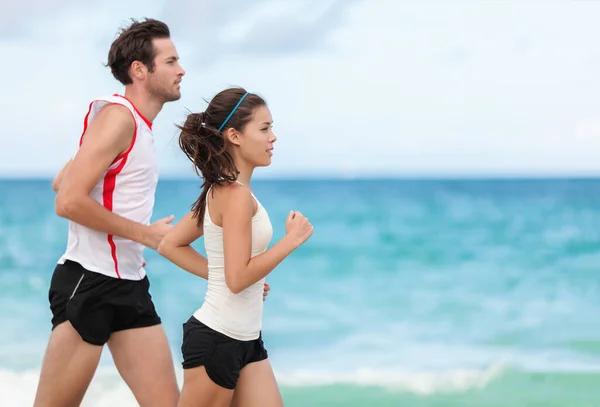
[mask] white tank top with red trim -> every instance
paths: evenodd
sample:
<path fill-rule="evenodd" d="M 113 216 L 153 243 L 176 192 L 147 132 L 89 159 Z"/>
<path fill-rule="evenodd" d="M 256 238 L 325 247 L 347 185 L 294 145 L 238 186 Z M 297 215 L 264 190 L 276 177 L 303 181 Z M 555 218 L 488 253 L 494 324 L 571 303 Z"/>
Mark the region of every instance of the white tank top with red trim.
<path fill-rule="evenodd" d="M 110 103 L 120 104 L 128 108 L 135 121 L 135 133 L 129 149 L 116 159 L 106 171 L 90 193 L 90 197 L 94 199 L 107 209 L 130 220 L 148 225 L 152 217 L 155 195 L 155 191 L 158 180 L 158 164 L 154 146 L 152 123 L 142 116 L 128 99 L 118 94 L 93 100 L 84 121 L 83 133 L 102 107 Z M 68 259 L 79 263 L 88 270 L 119 279 L 142 280 L 146 274 L 143 264 L 144 245 L 127 239 L 100 232 L 70 221 L 69 223 L 67 248 L 57 263 L 62 264 Z M 83 139 L 82 133 L 79 146 Z"/>

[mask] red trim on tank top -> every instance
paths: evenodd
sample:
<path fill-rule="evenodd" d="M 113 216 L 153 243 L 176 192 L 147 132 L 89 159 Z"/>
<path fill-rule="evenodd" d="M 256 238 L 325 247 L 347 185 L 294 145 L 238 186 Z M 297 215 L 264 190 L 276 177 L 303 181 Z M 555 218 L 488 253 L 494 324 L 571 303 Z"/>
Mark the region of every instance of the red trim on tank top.
<path fill-rule="evenodd" d="M 104 178 L 103 187 L 103 206 L 112 212 L 113 210 L 113 202 L 114 192 L 116 185 L 116 177 L 121 172 L 125 165 L 129 154 L 133 148 L 137 137 L 137 132 L 138 128 L 136 119 L 132 112 L 130 111 L 134 120 L 134 132 L 131 144 L 127 150 L 113 161 L 113 164 L 119 161 L 121 161 L 118 166 L 107 171 Z M 113 260 L 115 271 L 117 278 L 121 279 L 116 251 L 116 245 L 112 234 L 107 234 L 107 239 L 111 252 L 111 256 Z M 98 99 L 90 103 L 89 108 L 84 120 L 84 126 L 82 134 L 80 138 L 80 147 L 82 143 L 83 138 L 88 126 L 89 116 L 91 112 L 94 102 L 99 101 L 103 101 L 114 104 L 116 102 L 112 102 L 101 99 Z"/>
<path fill-rule="evenodd" d="M 83 140 L 83 138 L 88 126 L 88 122 L 89 116 L 91 112 L 93 105 L 95 101 L 93 101 L 89 104 L 88 111 L 85 116 L 84 120 L 84 124 L 82 133 L 79 140 L 79 147 L 81 147 Z"/>
<path fill-rule="evenodd" d="M 104 178 L 103 189 L 103 204 L 108 210 L 113 211 L 113 202 L 114 192 L 116 185 L 116 179 L 117 177 L 124 167 L 127 161 L 128 156 L 134 146 L 137 136 L 137 122 L 134 116 L 135 129 L 130 147 L 121 155 L 120 159 L 121 161 L 118 166 L 108 171 L 107 172 Z M 112 234 L 108 234 L 107 237 L 108 243 L 110 247 L 116 275 L 120 280 L 119 266 L 116 251 L 116 245 Z"/>
<path fill-rule="evenodd" d="M 113 96 L 120 97 L 128 101 L 133 107 L 136 112 L 143 120 L 148 126 L 152 131 L 152 122 L 145 117 L 145 116 L 141 114 L 135 105 L 126 97 L 122 95 L 117 94 L 113 94 Z"/>
<path fill-rule="evenodd" d="M 103 190 L 103 204 L 105 208 L 112 212 L 113 210 L 113 202 L 114 192 L 116 185 L 116 180 L 117 176 L 121 171 L 125 165 L 127 160 L 127 153 L 123 158 L 118 166 L 108 171 L 104 177 Z M 116 245 L 112 234 L 107 234 L 107 240 L 111 250 L 111 256 L 113 260 L 116 275 L 120 280 L 119 266 L 116 251 Z M 135 142 L 135 135 L 134 140 Z"/>
<path fill-rule="evenodd" d="M 83 131 L 80 137 L 79 143 L 79 147 L 81 147 L 83 140 L 84 135 L 87 129 L 89 116 L 91 112 L 94 102 L 106 102 L 106 104 L 117 104 L 126 107 L 125 105 L 115 102 L 110 101 L 105 99 L 96 99 L 90 103 L 87 114 L 84 119 L 84 126 Z M 133 118 L 135 127 L 132 141 L 128 149 L 116 158 L 115 158 L 111 164 L 112 166 L 120 160 L 126 157 L 132 149 L 135 143 L 135 139 L 137 134 L 137 121 L 134 114 L 128 109 Z M 143 116 L 139 115 L 144 119 Z M 133 108 L 135 108 L 132 103 Z"/>

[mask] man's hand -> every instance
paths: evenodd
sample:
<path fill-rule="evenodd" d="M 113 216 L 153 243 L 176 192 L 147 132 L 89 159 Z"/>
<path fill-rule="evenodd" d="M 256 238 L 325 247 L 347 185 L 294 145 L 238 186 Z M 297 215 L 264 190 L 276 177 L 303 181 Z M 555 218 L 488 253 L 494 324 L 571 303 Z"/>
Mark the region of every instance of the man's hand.
<path fill-rule="evenodd" d="M 174 215 L 169 215 L 169 216 L 158 220 L 151 224 L 147 229 L 148 233 L 145 237 L 144 241 L 142 242 L 145 246 L 155 250 L 157 249 L 163 238 L 173 227 L 171 223 L 174 219 Z"/>

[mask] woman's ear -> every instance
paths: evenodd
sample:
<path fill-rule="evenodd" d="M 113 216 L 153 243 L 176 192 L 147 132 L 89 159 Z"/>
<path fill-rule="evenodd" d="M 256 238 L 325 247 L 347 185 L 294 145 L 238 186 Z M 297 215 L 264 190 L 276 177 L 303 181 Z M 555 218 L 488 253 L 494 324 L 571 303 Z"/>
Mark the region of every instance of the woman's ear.
<path fill-rule="evenodd" d="M 225 131 L 225 138 L 231 143 L 235 145 L 240 145 L 240 133 L 233 128 L 231 127 Z"/>

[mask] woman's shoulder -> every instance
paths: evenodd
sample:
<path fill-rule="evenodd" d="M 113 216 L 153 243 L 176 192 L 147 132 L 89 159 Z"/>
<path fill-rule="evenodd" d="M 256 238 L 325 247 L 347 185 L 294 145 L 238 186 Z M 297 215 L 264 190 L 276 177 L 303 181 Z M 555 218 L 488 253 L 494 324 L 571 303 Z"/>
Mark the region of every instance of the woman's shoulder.
<path fill-rule="evenodd" d="M 214 199 L 222 208 L 236 208 L 248 206 L 253 207 L 253 199 L 251 190 L 242 184 L 237 182 L 230 182 L 232 183 L 221 184 L 214 188 Z"/>

